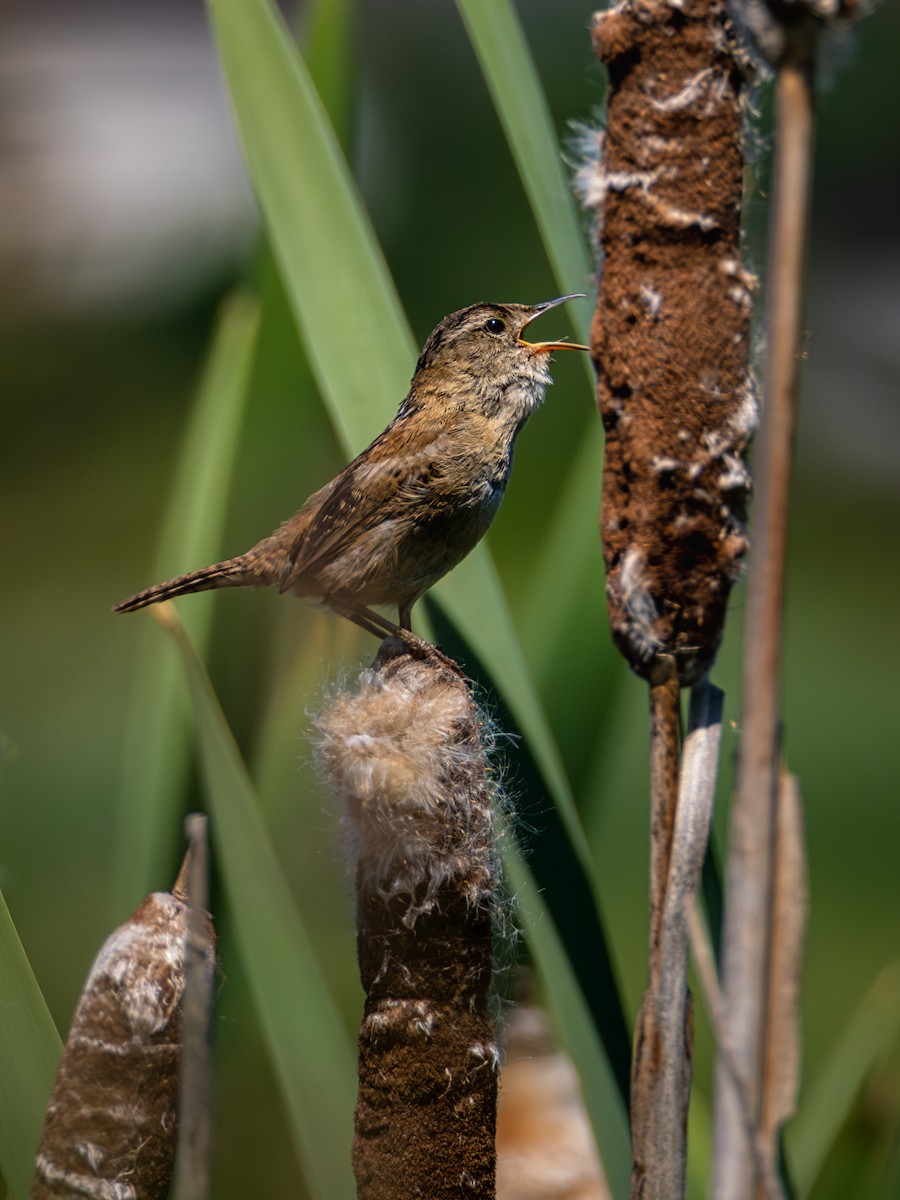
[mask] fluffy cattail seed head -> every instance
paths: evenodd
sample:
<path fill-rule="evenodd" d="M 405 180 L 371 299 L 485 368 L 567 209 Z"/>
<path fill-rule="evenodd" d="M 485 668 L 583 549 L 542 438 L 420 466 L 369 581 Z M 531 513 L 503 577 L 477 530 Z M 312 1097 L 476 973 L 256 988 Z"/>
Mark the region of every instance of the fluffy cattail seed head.
<path fill-rule="evenodd" d="M 482 725 L 467 688 L 457 675 L 430 662 L 405 656 L 389 658 L 362 674 L 358 693 L 341 693 L 316 719 L 319 764 L 343 802 L 350 844 L 361 887 L 390 899 L 404 894 L 412 897 L 406 920 L 410 923 L 430 908 L 439 889 L 452 879 L 472 904 L 479 904 L 493 889 L 496 873 L 491 850 L 492 818 L 485 790 L 485 764 L 481 737 Z"/>

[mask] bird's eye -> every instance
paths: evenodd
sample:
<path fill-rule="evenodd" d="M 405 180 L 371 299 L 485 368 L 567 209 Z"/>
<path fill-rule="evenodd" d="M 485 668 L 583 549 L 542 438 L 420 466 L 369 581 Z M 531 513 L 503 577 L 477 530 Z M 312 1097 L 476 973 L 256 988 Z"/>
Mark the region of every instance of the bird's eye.
<path fill-rule="evenodd" d="M 506 328 L 505 322 L 501 319 L 494 317 L 487 320 L 484 327 L 488 332 L 494 335 L 502 334 Z"/>

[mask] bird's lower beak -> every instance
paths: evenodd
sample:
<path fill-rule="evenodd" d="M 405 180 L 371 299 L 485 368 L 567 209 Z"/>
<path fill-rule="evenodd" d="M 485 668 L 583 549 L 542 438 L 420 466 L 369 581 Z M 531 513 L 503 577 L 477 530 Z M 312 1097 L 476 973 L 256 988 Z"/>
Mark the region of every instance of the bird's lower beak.
<path fill-rule="evenodd" d="M 525 330 L 535 318 L 548 309 L 558 306 L 572 299 L 583 298 L 584 294 L 574 294 L 565 296 L 533 306 L 532 314 L 524 324 L 517 339 L 520 344 L 534 351 L 545 352 L 568 349 L 590 351 L 590 346 L 564 341 L 542 342 L 533 343 L 525 340 L 523 336 Z"/>
<path fill-rule="evenodd" d="M 568 349 L 590 351 L 590 347 L 586 345 L 562 341 L 533 343 L 519 337 L 519 344 L 527 347 L 532 350 L 543 352 L 550 352 L 556 350 L 563 350 Z"/>

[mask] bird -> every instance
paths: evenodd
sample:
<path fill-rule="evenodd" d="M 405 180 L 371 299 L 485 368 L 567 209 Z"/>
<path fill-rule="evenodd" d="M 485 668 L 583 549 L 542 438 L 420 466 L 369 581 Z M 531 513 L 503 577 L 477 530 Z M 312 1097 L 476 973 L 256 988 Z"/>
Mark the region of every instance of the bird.
<path fill-rule="evenodd" d="M 115 613 L 131 612 L 181 595 L 219 588 L 276 586 L 280 592 L 318 601 L 378 637 L 398 636 L 412 648 L 434 648 L 411 631 L 411 608 L 417 600 L 470 552 L 486 532 L 499 508 L 511 471 L 516 438 L 527 419 L 543 401 L 553 351 L 590 349 L 569 341 L 526 341 L 523 334 L 533 320 L 549 309 L 582 296 L 574 294 L 532 305 L 479 303 L 446 316 L 426 340 L 398 414 L 378 437 L 294 514 L 245 553 L 149 587 L 112 606 Z M 375 610 L 385 606 L 397 608 L 397 623 Z"/>

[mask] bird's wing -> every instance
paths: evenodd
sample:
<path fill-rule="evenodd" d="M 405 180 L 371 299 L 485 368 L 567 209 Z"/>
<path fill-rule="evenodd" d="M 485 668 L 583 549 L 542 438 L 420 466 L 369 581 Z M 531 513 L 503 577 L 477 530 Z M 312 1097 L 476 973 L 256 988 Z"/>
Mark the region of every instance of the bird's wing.
<path fill-rule="evenodd" d="M 285 569 L 282 590 L 288 590 L 300 575 L 315 574 L 317 569 L 339 557 L 362 535 L 384 521 L 395 519 L 414 520 L 416 507 L 423 502 L 439 502 L 442 478 L 436 444 L 424 447 L 420 438 L 412 446 L 389 436 L 390 427 L 373 444 L 306 503 L 305 510 L 311 514 L 291 551 Z"/>

